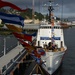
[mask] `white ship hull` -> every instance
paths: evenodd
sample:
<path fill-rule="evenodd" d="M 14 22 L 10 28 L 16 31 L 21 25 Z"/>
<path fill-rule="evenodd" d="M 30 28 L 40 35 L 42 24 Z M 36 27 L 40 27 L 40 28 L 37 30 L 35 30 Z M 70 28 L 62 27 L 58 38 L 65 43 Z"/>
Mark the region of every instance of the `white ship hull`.
<path fill-rule="evenodd" d="M 42 64 L 42 66 L 50 75 L 51 75 L 55 72 L 60 65 L 63 57 L 65 53 L 65 51 L 59 51 L 57 52 L 46 52 L 46 55 L 41 57 L 41 59 L 46 63 Z"/>
<path fill-rule="evenodd" d="M 51 75 L 55 72 L 60 65 L 62 61 L 62 59 L 67 49 L 67 48 L 64 41 L 64 35 L 62 25 L 61 27 L 60 22 L 59 24 L 55 18 L 54 20 L 54 16 L 50 15 L 53 14 L 52 11 L 51 1 L 49 1 L 50 3 L 50 5 L 48 9 L 49 11 L 49 15 L 50 13 L 49 17 L 50 23 L 46 24 L 41 24 L 39 29 L 38 30 L 36 44 L 36 46 L 42 46 L 40 47 L 44 50 L 46 54 L 43 56 L 41 56 L 41 58 L 44 63 L 43 62 L 42 66 L 45 70 L 46 71 Z"/>

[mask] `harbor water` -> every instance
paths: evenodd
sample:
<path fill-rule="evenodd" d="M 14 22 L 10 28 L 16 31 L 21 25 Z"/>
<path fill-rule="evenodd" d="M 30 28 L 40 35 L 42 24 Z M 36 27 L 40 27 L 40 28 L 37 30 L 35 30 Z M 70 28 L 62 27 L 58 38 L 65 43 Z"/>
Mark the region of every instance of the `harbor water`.
<path fill-rule="evenodd" d="M 67 47 L 67 51 L 62 62 L 62 64 L 60 68 L 58 70 L 54 75 L 75 75 L 75 28 L 70 28 L 68 29 L 64 29 L 64 35 L 65 43 Z M 6 47 L 10 47 L 12 47 L 10 45 L 13 44 L 13 46 L 14 47 L 17 45 L 17 40 L 15 38 L 13 39 L 12 39 L 12 43 L 11 44 L 10 43 L 9 41 L 9 45 L 8 43 L 9 46 Z M 0 47 L 3 48 L 3 44 L 2 46 L 3 43 L 3 40 L 1 40 L 0 43 Z M 6 39 L 10 38 L 11 39 L 11 36 Z M 16 41 L 15 42 L 13 41 L 15 39 Z M 2 39 L 1 36 L 0 39 Z M 11 40 L 9 40 L 10 42 L 11 41 Z M 15 43 L 14 45 L 13 43 Z M 10 52 L 10 48 L 9 49 Z M 1 44 L 1 42 L 2 42 L 2 43 Z"/>
<path fill-rule="evenodd" d="M 17 46 L 18 42 L 16 38 L 12 35 L 5 36 L 1 35 L 0 35 L 0 57 L 6 54 L 10 51 Z"/>
<path fill-rule="evenodd" d="M 57 75 L 75 75 L 75 28 L 71 28 L 67 29 L 64 29 L 65 43 L 67 47 L 67 51 L 64 57 L 63 62 L 61 67 L 59 68 L 57 73 L 54 74 Z"/>

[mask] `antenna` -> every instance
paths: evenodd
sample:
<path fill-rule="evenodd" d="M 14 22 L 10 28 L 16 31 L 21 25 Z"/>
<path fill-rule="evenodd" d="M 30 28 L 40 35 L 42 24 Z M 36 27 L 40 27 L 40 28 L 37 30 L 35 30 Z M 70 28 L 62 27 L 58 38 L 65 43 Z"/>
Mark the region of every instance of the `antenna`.
<path fill-rule="evenodd" d="M 52 13 L 54 9 L 54 7 L 57 7 L 58 5 L 59 4 L 54 5 L 52 4 L 53 0 L 49 0 L 50 5 L 49 3 L 49 5 L 45 4 L 44 7 L 48 7 L 49 15 L 49 23 L 51 23 L 52 15 L 53 17 Z"/>
<path fill-rule="evenodd" d="M 54 11 L 54 9 L 51 3 L 53 1 L 50 0 L 49 3 L 50 1 L 50 5 L 48 6 L 49 16 L 49 20 L 51 24 L 51 20 L 52 16 L 51 18 L 52 14 L 51 16 L 53 9 Z"/>
<path fill-rule="evenodd" d="M 53 0 L 49 0 L 49 2 L 53 2 Z"/>
<path fill-rule="evenodd" d="M 47 5 L 45 3 L 44 7 L 48 7 L 49 15 L 49 21 L 51 24 L 51 14 L 54 9 L 52 5 L 53 0 L 49 0 L 49 3 L 51 4 Z"/>

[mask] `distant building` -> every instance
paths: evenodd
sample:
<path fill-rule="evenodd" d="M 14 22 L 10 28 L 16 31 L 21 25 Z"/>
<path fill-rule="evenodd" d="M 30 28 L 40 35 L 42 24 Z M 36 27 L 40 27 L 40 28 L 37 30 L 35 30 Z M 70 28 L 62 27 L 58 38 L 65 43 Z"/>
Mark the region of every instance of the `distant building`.
<path fill-rule="evenodd" d="M 28 24 L 33 23 L 33 20 L 31 19 L 27 19 L 23 21 L 25 22 L 23 23 Z M 37 19 L 38 20 L 34 20 L 34 24 L 39 24 L 39 20 Z"/>
<path fill-rule="evenodd" d="M 0 18 L 0 23 L 1 25 L 2 21 Z"/>
<path fill-rule="evenodd" d="M 72 21 L 72 25 L 75 25 L 75 21 Z"/>
<path fill-rule="evenodd" d="M 75 21 L 73 21 L 71 22 L 75 24 Z"/>

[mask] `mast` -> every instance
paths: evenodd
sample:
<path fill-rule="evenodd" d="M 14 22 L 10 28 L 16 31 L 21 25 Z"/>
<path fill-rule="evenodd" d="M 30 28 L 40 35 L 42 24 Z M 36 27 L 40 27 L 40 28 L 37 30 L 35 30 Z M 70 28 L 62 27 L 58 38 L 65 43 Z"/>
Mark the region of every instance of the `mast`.
<path fill-rule="evenodd" d="M 52 0 L 49 0 L 50 4 L 48 7 L 49 15 L 49 22 L 51 25 L 51 41 L 54 45 L 54 20 L 53 16 L 54 16 L 52 12 L 53 12 L 54 9 L 52 5 Z"/>
<path fill-rule="evenodd" d="M 51 4 L 47 5 L 46 4 L 43 6 L 48 7 L 49 15 L 49 23 L 51 26 L 51 42 L 54 43 L 55 43 L 54 38 L 55 40 L 54 29 L 54 17 L 53 12 L 54 8 L 52 8 L 57 6 L 59 5 L 55 5 L 53 6 L 52 4 L 53 0 L 49 0 L 49 3 Z"/>
<path fill-rule="evenodd" d="M 49 21 L 51 24 L 52 16 L 52 11 L 54 10 L 52 5 L 52 1 L 50 0 L 49 0 L 50 4 L 48 7 L 49 15 Z"/>
<path fill-rule="evenodd" d="M 32 0 L 32 18 L 34 24 L 34 0 Z"/>

